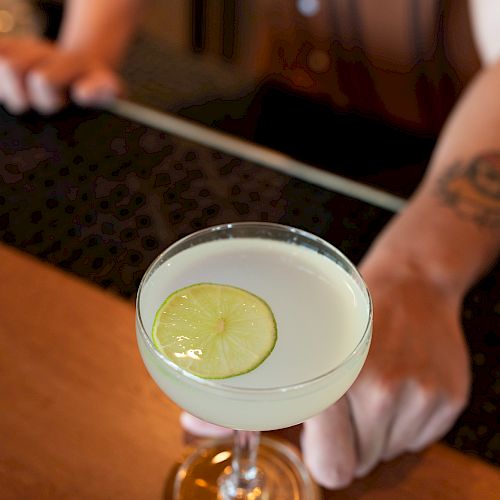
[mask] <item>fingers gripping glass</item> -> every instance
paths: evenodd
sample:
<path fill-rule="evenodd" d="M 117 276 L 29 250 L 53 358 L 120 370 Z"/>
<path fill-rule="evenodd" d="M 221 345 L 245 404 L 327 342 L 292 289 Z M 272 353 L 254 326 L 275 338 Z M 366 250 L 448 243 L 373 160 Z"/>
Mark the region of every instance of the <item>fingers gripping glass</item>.
<path fill-rule="evenodd" d="M 339 399 L 353 383 L 365 360 L 371 339 L 372 309 L 369 294 L 363 281 L 353 264 L 334 247 L 316 236 L 291 227 L 266 223 L 235 223 L 210 228 L 191 234 L 169 247 L 153 262 L 144 275 L 137 296 L 136 321 L 138 345 L 147 369 L 162 391 L 181 407 L 203 420 L 235 430 L 232 444 L 225 441 L 208 442 L 189 457 L 177 473 L 174 495 L 175 499 L 318 499 L 318 490 L 293 447 L 282 441 L 260 436 L 260 432 L 288 427 L 300 423 L 322 411 Z M 152 341 L 151 333 L 156 312 L 167 296 L 177 290 L 196 283 L 216 283 L 239 287 L 257 295 L 267 302 L 275 315 L 278 334 L 276 346 L 267 359 L 253 371 L 239 376 L 221 379 L 201 378 L 181 368 L 162 353 Z"/>

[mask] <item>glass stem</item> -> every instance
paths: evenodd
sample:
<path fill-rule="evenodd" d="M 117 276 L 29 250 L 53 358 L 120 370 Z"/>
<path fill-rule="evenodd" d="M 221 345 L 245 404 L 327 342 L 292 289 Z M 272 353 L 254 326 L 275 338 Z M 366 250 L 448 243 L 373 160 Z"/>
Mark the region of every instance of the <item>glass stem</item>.
<path fill-rule="evenodd" d="M 233 474 L 237 477 L 244 481 L 251 481 L 255 479 L 257 475 L 256 461 L 258 448 L 260 440 L 260 432 L 248 431 L 240 431 L 236 430 L 234 433 L 234 437 L 232 463 Z"/>
<path fill-rule="evenodd" d="M 264 480 L 261 472 L 256 465 L 258 449 L 260 440 L 260 432 L 254 431 L 234 431 L 231 470 L 222 474 L 219 484 L 220 497 L 225 500 L 242 499 L 256 499 L 261 498 Z"/>

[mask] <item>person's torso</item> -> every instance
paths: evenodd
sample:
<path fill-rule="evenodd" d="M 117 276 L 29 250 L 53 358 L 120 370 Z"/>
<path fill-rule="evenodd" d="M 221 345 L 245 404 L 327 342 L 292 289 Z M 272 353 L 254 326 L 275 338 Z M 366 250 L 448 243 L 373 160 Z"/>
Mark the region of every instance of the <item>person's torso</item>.
<path fill-rule="evenodd" d="M 391 121 L 409 128 L 433 131 L 438 130 L 464 85 L 479 68 L 469 25 L 466 0 L 296 0 L 277 0 L 273 2 L 259 1 L 246 8 L 259 16 L 258 32 L 246 39 L 256 44 L 251 48 L 256 59 L 259 72 L 279 78 L 296 90 L 329 100 L 334 107 L 354 110 Z"/>

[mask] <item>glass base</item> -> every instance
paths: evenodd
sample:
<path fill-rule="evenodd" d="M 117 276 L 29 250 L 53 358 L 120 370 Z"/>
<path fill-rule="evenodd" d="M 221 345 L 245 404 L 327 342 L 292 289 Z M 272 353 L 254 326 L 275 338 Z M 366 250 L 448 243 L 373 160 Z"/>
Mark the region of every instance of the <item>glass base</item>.
<path fill-rule="evenodd" d="M 310 476 L 295 449 L 284 441 L 262 435 L 256 464 L 265 477 L 265 483 L 261 495 L 251 497 L 260 500 L 319 500 L 321 497 L 319 489 Z M 218 485 L 221 474 L 230 469 L 231 463 L 233 441 L 228 439 L 207 442 L 200 446 L 186 459 L 177 472 L 174 485 L 174 500 L 221 500 Z"/>

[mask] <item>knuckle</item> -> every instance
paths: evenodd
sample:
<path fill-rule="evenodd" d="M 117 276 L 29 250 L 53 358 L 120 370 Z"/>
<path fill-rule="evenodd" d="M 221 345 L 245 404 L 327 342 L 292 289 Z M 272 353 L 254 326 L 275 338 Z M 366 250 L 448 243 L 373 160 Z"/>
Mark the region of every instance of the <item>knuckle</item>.
<path fill-rule="evenodd" d="M 422 405 L 434 399 L 437 391 L 434 385 L 429 381 L 411 379 L 406 382 L 407 389 L 413 400 Z"/>
<path fill-rule="evenodd" d="M 28 67 L 28 63 L 24 57 L 11 54 L 0 56 L 0 67 L 2 71 L 9 74 L 20 78 L 24 76 Z"/>
<path fill-rule="evenodd" d="M 27 76 L 28 82 L 36 86 L 46 86 L 50 85 L 50 76 L 47 71 L 41 68 L 35 68 L 30 71 Z"/>
<path fill-rule="evenodd" d="M 361 384 L 357 384 L 351 391 L 349 397 L 352 409 L 357 421 L 368 422 L 366 421 L 375 422 L 389 414 L 396 403 L 397 397 L 401 390 L 401 382 L 393 379 L 385 378 L 378 376 L 371 376 L 370 378 L 366 378 Z"/>
<path fill-rule="evenodd" d="M 370 411 L 377 415 L 386 413 L 393 406 L 395 398 L 398 392 L 397 384 L 387 380 L 385 381 L 380 381 L 373 384 L 370 398 L 368 401 Z"/>
<path fill-rule="evenodd" d="M 1 56 L 0 59 L 0 70 L 4 73 L 8 72 L 10 73 L 15 72 L 15 66 L 14 61 L 10 58 L 6 56 Z"/>

